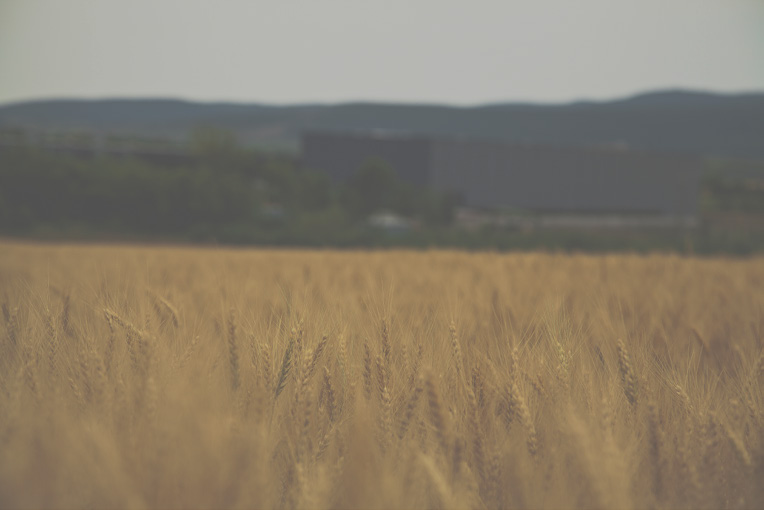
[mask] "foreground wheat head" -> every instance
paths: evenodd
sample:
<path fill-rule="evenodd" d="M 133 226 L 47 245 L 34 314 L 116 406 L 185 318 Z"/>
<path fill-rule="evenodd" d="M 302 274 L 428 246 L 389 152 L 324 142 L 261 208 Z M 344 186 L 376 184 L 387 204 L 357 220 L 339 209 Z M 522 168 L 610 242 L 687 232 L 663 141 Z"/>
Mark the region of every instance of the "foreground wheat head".
<path fill-rule="evenodd" d="M 764 504 L 764 268 L 763 260 L 705 260 L 667 256 L 573 256 L 534 254 L 469 254 L 453 252 L 352 252 L 60 246 L 4 243 L 0 247 L 0 508 L 761 508 Z"/>

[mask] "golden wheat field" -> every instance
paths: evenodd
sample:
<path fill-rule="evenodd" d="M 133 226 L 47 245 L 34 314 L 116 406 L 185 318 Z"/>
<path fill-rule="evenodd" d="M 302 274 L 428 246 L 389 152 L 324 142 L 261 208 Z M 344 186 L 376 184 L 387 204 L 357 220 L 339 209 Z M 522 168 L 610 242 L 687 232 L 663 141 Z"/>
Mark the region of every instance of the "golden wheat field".
<path fill-rule="evenodd" d="M 597 508 L 764 508 L 764 261 L 627 255 L 609 256 L 384 251 L 368 252 L 242 250 L 115 246 L 40 245 L 8 242 L 0 243 L 0 301 L 4 318 L 0 333 L 0 508 Z"/>

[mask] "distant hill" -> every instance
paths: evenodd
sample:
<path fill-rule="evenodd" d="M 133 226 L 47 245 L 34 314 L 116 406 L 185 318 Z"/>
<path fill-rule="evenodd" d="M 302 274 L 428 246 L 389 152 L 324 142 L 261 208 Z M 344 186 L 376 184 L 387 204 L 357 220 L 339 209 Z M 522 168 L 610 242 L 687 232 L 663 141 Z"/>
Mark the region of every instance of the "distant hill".
<path fill-rule="evenodd" d="M 493 139 L 564 146 L 587 146 L 616 145 L 642 150 L 675 152 L 699 155 L 764 160 L 764 93 L 726 95 L 678 90 L 654 92 L 609 102 L 582 102 L 554 105 L 511 103 L 467 107 L 421 104 L 352 103 L 331 105 L 307 104 L 280 106 L 258 104 L 198 103 L 167 99 L 54 100 L 17 103 L 0 106 L 0 128 L 22 128 L 32 131 L 78 131 L 164 137 L 182 140 L 195 126 L 212 125 L 234 131 L 242 144 L 297 148 L 300 133 L 309 130 L 355 131 L 382 130 L 418 134 Z"/>

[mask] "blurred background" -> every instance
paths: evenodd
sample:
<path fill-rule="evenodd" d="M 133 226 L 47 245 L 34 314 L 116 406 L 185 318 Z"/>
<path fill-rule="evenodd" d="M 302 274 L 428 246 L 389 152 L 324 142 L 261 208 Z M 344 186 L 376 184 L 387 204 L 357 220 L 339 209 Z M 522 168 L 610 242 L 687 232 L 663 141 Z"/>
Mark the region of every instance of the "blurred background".
<path fill-rule="evenodd" d="M 88 240 L 350 247 L 406 246 L 587 251 L 613 250 L 748 254 L 764 252 L 764 4 L 756 0 L 696 1 L 462 2 L 415 0 L 371 4 L 333 0 L 318 2 L 220 1 L 0 0 L 0 236 L 49 240 Z"/>

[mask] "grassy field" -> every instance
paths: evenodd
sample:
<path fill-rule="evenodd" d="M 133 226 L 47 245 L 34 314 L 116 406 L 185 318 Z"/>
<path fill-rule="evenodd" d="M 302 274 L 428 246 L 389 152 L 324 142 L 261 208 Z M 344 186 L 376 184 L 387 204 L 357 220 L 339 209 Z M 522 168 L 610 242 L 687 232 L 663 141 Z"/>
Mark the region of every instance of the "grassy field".
<path fill-rule="evenodd" d="M 370 252 L 236 250 L 113 246 L 39 245 L 7 242 L 0 244 L 0 301 L 4 318 L 0 333 L 0 508 L 30 508 L 748 508 L 764 508 L 764 259 L 703 259 L 672 256 L 606 256 L 393 251 Z"/>

